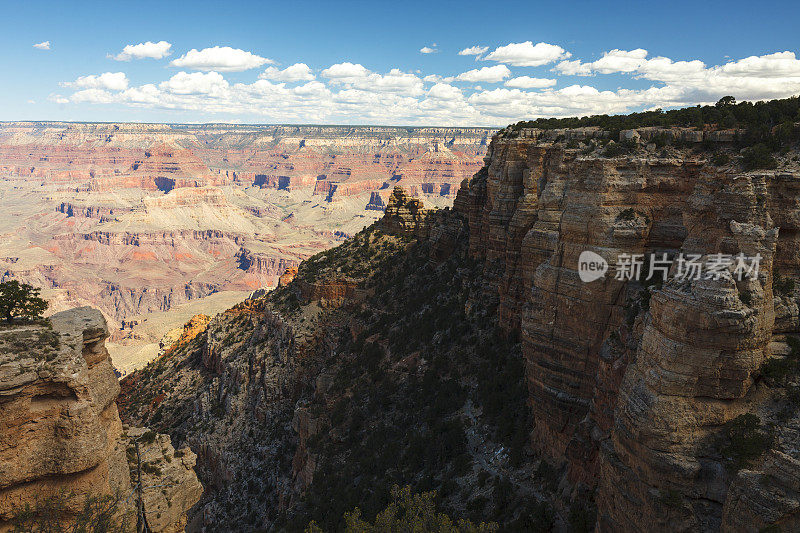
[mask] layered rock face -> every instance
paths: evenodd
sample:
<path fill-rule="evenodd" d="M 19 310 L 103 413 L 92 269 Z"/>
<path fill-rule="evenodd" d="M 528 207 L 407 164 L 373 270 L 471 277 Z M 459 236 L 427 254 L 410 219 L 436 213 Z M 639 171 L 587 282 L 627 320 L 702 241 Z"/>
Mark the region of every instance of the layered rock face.
<path fill-rule="evenodd" d="M 97 310 L 85 307 L 54 314 L 50 320 L 52 327 L 34 325 L 7 327 L 0 331 L 0 495 L 0 530 L 6 531 L 26 504 L 35 509 L 50 498 L 65 498 L 60 508 L 49 510 L 63 513 L 59 518 L 68 523 L 84 511 L 84 502 L 87 498 L 112 497 L 117 520 L 135 530 L 136 519 L 129 495 L 132 490 L 128 452 L 133 441 L 123 430 L 115 401 L 120 389 L 104 343 L 108 333 L 105 321 Z M 187 449 L 184 462 L 170 471 L 170 479 L 154 475 L 148 481 L 146 493 L 160 490 L 159 485 L 176 494 L 174 509 L 157 520 L 153 512 L 154 531 L 173 531 L 202 492 L 193 470 L 193 454 Z M 150 453 L 149 461 L 159 462 L 159 458 Z"/>
<path fill-rule="evenodd" d="M 526 132 L 523 136 L 500 135 L 490 145 L 486 168 L 461 189 L 454 207 L 469 218 L 471 254 L 486 260 L 487 294 L 499 300 L 500 321 L 521 335 L 535 425 L 530 435 L 534 447 L 556 464 L 566 464 L 570 487 L 597 487 L 598 525 L 602 531 L 641 531 L 752 530 L 752 524 L 790 524 L 798 509 L 795 447 L 784 440 L 762 467 L 753 465 L 754 473 L 744 474 L 727 469 L 719 449 L 723 426 L 745 412 L 770 418 L 769 396 L 759 379 L 772 342 L 798 331 L 796 294 L 775 294 L 772 279 L 796 274 L 798 263 L 794 248 L 797 223 L 796 165 L 788 157 L 778 171 L 745 173 L 733 166 L 713 167 L 701 150 L 667 148 L 659 153 L 644 145 L 654 132 L 623 132 L 625 138 L 643 141 L 631 154 L 610 158 L 594 147 L 602 132 L 578 132 L 571 137 L 596 140 L 570 149 L 564 132 Z M 729 270 L 719 279 L 667 280 L 651 289 L 638 282 L 615 279 L 615 265 L 620 254 L 697 254 L 702 263 L 716 254 L 761 256 L 758 278 L 736 281 Z M 580 281 L 577 258 L 588 250 L 608 260 L 610 270 L 604 278 L 588 283 Z M 781 479 L 781 489 L 768 494 L 753 488 L 757 477 Z M 680 132 L 682 142 L 702 142 L 704 132 Z M 711 139 L 723 151 L 730 136 L 718 135 Z M 761 509 L 769 515 L 753 521 Z"/>

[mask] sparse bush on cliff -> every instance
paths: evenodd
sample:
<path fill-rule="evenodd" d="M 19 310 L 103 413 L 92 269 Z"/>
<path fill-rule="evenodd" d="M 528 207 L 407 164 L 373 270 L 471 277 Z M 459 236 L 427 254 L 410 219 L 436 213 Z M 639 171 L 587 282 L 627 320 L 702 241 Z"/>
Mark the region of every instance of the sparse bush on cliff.
<path fill-rule="evenodd" d="M 85 497 L 83 508 L 76 516 L 69 511 L 77 496 L 63 490 L 53 495 L 37 499 L 33 505 L 27 504 L 16 512 L 9 522 L 11 526 L 10 533 L 126 533 L 133 527 L 130 517 L 121 512 L 124 504 L 124 496 L 117 494 L 111 495 Z"/>
<path fill-rule="evenodd" d="M 777 162 L 766 145 L 762 143 L 759 143 L 751 147 L 745 148 L 742 152 L 742 165 L 745 170 L 766 169 L 775 169 L 777 166 Z"/>
<path fill-rule="evenodd" d="M 721 152 L 713 156 L 711 161 L 714 166 L 722 166 L 727 165 L 730 161 L 730 157 L 727 153 Z"/>
<path fill-rule="evenodd" d="M 787 277 L 775 276 L 773 283 L 773 287 L 775 291 L 778 295 L 785 296 L 790 296 L 794 293 L 795 287 L 795 281 L 791 277 Z"/>
<path fill-rule="evenodd" d="M 773 431 L 763 425 L 760 418 L 752 413 L 746 413 L 735 418 L 726 423 L 723 429 L 723 444 L 719 450 L 727 466 L 733 471 L 737 471 L 747 466 L 755 459 L 771 448 L 774 438 Z"/>

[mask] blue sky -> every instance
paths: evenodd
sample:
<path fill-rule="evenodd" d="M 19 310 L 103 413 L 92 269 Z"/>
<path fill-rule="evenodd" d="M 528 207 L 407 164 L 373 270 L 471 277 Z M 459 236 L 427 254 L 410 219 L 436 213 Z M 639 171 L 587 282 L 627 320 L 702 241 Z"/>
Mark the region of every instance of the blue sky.
<path fill-rule="evenodd" d="M 565 116 L 619 112 L 711 102 L 728 93 L 740 99 L 765 99 L 800 94 L 799 7 L 792 2 L 527 2 L 171 2 L 2 2 L 3 30 L 0 34 L 0 120 L 46 120 L 454 125 L 499 125 L 540 116 Z M 126 46 L 141 44 L 140 55 L 119 56 Z M 478 55 L 458 55 L 470 46 L 484 51 Z M 423 46 L 435 51 L 421 54 Z"/>

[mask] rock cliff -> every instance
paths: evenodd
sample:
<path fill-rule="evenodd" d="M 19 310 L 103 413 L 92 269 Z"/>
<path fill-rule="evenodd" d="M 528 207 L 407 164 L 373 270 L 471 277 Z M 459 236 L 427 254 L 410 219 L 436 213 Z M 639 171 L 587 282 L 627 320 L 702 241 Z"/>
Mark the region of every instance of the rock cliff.
<path fill-rule="evenodd" d="M 4 327 L 0 332 L 0 509 L 0 530 L 5 531 L 13 525 L 25 528 L 49 515 L 59 523 L 68 523 L 77 519 L 87 519 L 85 501 L 108 506 L 110 516 L 127 530 L 135 531 L 136 517 L 130 468 L 136 476 L 138 470 L 131 454 L 138 436 L 123 428 L 115 401 L 120 389 L 105 346 L 108 331 L 102 315 L 96 310 L 85 307 L 54 314 L 48 323 Z M 199 499 L 202 489 L 193 471 L 194 455 L 190 450 L 182 450 L 182 459 L 163 471 L 154 467 L 149 469 L 142 483 L 145 496 L 145 514 L 153 531 L 181 531 L 186 512 Z M 157 451 L 142 441 L 144 455 L 152 466 L 176 455 L 167 437 L 149 433 L 161 446 Z M 148 502 L 157 495 L 173 498 L 169 509 Z M 34 511 L 32 518 L 24 514 L 26 506 Z"/>
<path fill-rule="evenodd" d="M 720 447 L 727 427 L 749 413 L 773 420 L 775 407 L 761 377 L 775 341 L 798 331 L 795 290 L 773 291 L 773 279 L 794 274 L 798 265 L 793 249 L 795 234 L 797 165 L 788 157 L 776 171 L 743 172 L 737 165 L 712 166 L 709 153 L 690 147 L 704 141 L 703 132 L 686 132 L 679 137 L 690 146 L 658 152 L 648 142 L 654 131 L 622 132 L 621 138 L 642 139 L 628 154 L 608 158 L 595 140 L 577 144 L 559 131 L 498 136 L 490 147 L 484 171 L 462 186 L 455 208 L 469 217 L 471 254 L 484 260 L 490 294 L 499 300 L 500 321 L 508 331 L 520 331 L 534 420 L 531 444 L 558 466 L 564 465 L 576 498 L 589 499 L 584 489 L 594 490 L 601 531 L 636 531 L 654 528 L 665 531 L 756 530 L 764 526 L 794 524 L 798 501 L 790 480 L 770 496 L 753 488 L 752 478 L 784 475 L 796 480 L 800 472 L 787 465 L 796 460 L 791 440 L 781 440 L 771 458 L 745 475 L 730 468 Z M 758 278 L 736 281 L 729 273 L 717 279 L 682 280 L 666 279 L 655 284 L 614 279 L 614 258 L 626 254 L 695 254 L 704 261 L 716 254 L 761 256 Z M 580 281 L 577 258 L 584 251 L 596 252 L 612 265 L 608 276 L 588 284 Z M 723 153 L 731 137 L 709 137 Z M 754 521 L 758 509 L 770 512 Z M 757 494 L 742 495 L 744 485 Z"/>

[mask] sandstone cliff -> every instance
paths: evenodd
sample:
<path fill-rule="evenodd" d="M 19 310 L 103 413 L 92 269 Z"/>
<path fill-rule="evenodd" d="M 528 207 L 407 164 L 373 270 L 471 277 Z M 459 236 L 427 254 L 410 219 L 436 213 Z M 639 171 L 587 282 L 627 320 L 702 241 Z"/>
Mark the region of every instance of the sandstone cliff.
<path fill-rule="evenodd" d="M 788 465 L 797 460 L 790 436 L 781 429 L 772 458 L 745 474 L 728 468 L 719 443 L 740 415 L 751 413 L 773 421 L 776 407 L 760 377 L 773 342 L 798 331 L 796 295 L 792 289 L 778 295 L 773 289 L 774 278 L 794 275 L 798 265 L 793 249 L 797 227 L 796 164 L 788 157 L 777 172 L 744 172 L 735 165 L 713 166 L 708 152 L 687 148 L 656 150 L 646 143 L 653 131 L 623 132 L 626 138 L 643 140 L 625 156 L 605 157 L 595 132 L 579 132 L 586 142 L 577 144 L 561 131 L 533 131 L 521 136 L 501 135 L 490 145 L 485 171 L 463 185 L 455 207 L 469 217 L 471 254 L 486 261 L 484 273 L 492 281 L 488 293 L 499 300 L 500 319 L 508 331 L 520 331 L 535 424 L 531 433 L 531 444 L 557 466 L 564 465 L 574 497 L 586 501 L 594 488 L 601 531 L 640 531 L 755 530 L 768 525 L 791 527 L 800 508 L 794 484 L 800 471 Z M 758 279 L 736 281 L 729 275 L 717 279 L 667 280 L 654 286 L 614 279 L 613 263 L 618 254 L 652 254 L 696 254 L 705 259 L 718 253 L 762 257 Z M 610 275 L 591 283 L 581 283 L 577 271 L 579 254 L 589 249 L 612 263 Z M 781 479 L 781 488 L 770 493 L 753 488 L 752 478 Z M 699 147 L 704 132 L 686 130 L 680 138 Z M 731 138 L 717 135 L 708 137 L 723 152 Z"/>
<path fill-rule="evenodd" d="M 129 464 L 136 436 L 123 430 L 115 401 L 120 389 L 104 343 L 109 331 L 99 311 L 85 307 L 54 314 L 46 325 L 5 326 L 0 332 L 0 497 L 0 530 L 4 531 L 21 520 L 26 506 L 34 510 L 33 520 L 49 512 L 65 522 L 86 517 L 85 500 L 100 501 L 126 530 L 135 530 L 136 520 L 133 493 L 137 482 L 131 480 L 129 468 L 136 474 L 135 462 Z M 175 504 L 166 509 L 154 504 L 145 506 L 145 513 L 153 531 L 179 531 L 185 521 L 185 514 L 200 496 L 202 489 L 193 471 L 194 453 L 183 449 L 182 461 L 176 462 L 164 475 L 151 468 L 143 484 L 146 501 L 154 495 L 170 494 Z M 175 454 L 166 436 L 158 436 L 159 450 L 143 449 L 148 461 L 158 463 Z"/>

